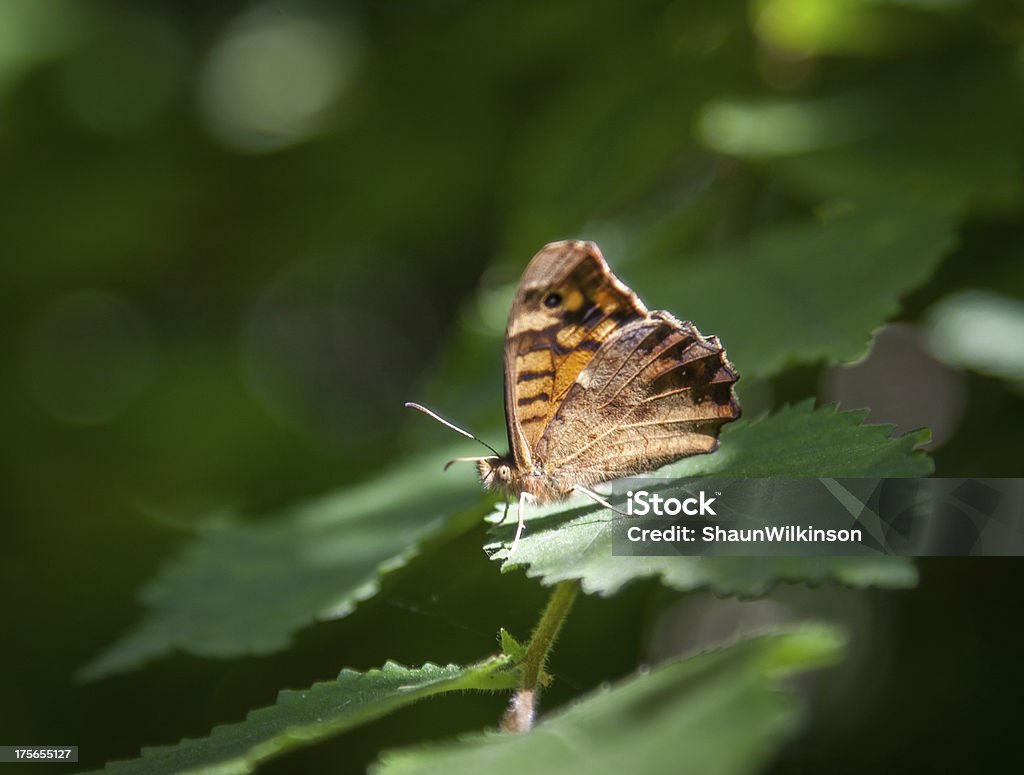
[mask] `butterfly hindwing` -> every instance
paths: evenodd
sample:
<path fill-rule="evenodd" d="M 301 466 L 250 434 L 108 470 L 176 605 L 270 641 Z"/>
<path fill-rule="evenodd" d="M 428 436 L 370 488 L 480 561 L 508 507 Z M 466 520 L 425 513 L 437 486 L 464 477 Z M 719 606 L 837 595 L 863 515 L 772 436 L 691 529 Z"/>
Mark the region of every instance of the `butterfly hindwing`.
<path fill-rule="evenodd" d="M 648 319 L 631 324 L 607 342 L 584 369 L 546 429 L 535 451 L 549 476 L 584 485 L 656 468 L 681 457 L 715 450 L 721 425 L 739 416 L 740 410 L 732 388 L 738 377 L 716 337 L 704 338 L 692 324 L 679 322 L 666 312 L 654 312 Z"/>

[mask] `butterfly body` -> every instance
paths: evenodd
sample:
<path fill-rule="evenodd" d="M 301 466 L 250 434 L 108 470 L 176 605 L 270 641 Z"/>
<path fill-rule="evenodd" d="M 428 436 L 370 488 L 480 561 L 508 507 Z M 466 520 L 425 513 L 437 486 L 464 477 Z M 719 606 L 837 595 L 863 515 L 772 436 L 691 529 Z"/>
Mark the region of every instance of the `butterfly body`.
<path fill-rule="evenodd" d="M 482 485 L 543 502 L 559 500 L 599 482 L 652 470 L 684 456 L 714 451 L 721 426 L 741 415 L 733 386 L 739 378 L 716 336 L 704 337 L 691 322 L 681 322 L 665 311 L 648 311 L 641 300 L 612 273 L 595 243 L 565 241 L 547 244 L 530 262 L 519 284 L 506 329 L 504 361 L 505 403 L 510 453 L 478 460 Z"/>

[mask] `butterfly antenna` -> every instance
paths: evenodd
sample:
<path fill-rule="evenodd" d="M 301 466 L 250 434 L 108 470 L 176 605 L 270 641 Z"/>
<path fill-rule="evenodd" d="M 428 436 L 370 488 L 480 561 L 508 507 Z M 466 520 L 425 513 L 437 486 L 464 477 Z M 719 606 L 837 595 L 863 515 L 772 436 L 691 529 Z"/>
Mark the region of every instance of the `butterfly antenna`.
<path fill-rule="evenodd" d="M 468 438 L 476 441 L 486 447 L 498 457 L 502 455 L 491 446 L 471 433 L 455 425 L 434 412 L 419 404 L 414 402 L 406 402 L 404 407 L 415 409 L 423 413 L 449 428 Z M 456 462 L 460 460 L 477 460 L 474 458 L 461 458 L 449 462 Z"/>

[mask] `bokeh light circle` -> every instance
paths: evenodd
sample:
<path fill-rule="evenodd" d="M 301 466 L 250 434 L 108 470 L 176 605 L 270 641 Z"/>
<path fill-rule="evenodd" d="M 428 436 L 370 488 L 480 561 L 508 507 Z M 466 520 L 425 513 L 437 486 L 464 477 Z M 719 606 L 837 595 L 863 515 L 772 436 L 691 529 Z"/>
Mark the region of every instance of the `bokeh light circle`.
<path fill-rule="evenodd" d="M 359 57 L 357 40 L 349 26 L 335 19 L 305 15 L 282 14 L 256 9 L 236 19 L 213 45 L 200 76 L 198 98 L 209 132 L 227 146 L 245 152 L 264 152 L 280 149 L 313 137 L 327 126 L 330 113 L 351 84 Z"/>

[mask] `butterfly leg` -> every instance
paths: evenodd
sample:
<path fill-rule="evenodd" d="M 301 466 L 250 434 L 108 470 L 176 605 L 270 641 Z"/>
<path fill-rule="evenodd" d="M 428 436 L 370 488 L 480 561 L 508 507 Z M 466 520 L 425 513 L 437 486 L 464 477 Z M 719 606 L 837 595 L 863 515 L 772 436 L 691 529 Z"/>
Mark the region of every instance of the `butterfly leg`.
<path fill-rule="evenodd" d="M 509 553 L 510 557 L 515 551 L 525 526 L 525 504 L 534 497 L 531 494 L 524 491 L 520 493 L 519 507 L 518 512 L 518 522 L 515 536 Z"/>
<path fill-rule="evenodd" d="M 509 510 L 510 504 L 507 494 L 506 493 L 504 504 L 504 508 L 503 515 L 498 525 L 504 524 L 505 520 L 507 519 Z"/>
<path fill-rule="evenodd" d="M 614 506 L 598 493 L 582 485 L 576 484 L 573 489 L 589 497 L 600 505 L 601 505 L 620 515 L 627 516 L 627 514 Z"/>

